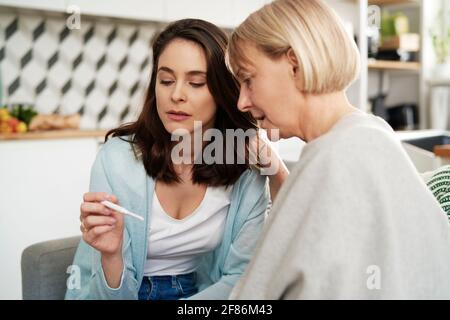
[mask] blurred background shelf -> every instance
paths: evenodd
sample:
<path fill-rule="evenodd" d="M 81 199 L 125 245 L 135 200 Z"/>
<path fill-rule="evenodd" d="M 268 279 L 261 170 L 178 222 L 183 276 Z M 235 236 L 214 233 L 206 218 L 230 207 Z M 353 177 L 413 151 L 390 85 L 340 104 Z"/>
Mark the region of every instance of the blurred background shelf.
<path fill-rule="evenodd" d="M 5 140 L 34 140 L 57 139 L 61 139 L 84 138 L 102 138 L 106 135 L 107 131 L 105 130 L 54 130 L 52 131 L 43 131 L 20 133 L 6 133 L 0 134 L 0 141 Z"/>
<path fill-rule="evenodd" d="M 368 5 L 388 6 L 404 5 L 411 6 L 415 6 L 420 5 L 420 0 L 363 0 L 361 1 L 367 1 Z M 362 0 L 347 0 L 345 1 L 349 2 L 353 2 L 356 3 L 360 1 Z"/>
<path fill-rule="evenodd" d="M 398 61 L 376 60 L 369 60 L 368 65 L 369 69 L 374 70 L 394 70 L 415 71 L 420 71 L 421 66 L 419 62 L 406 62 Z"/>
<path fill-rule="evenodd" d="M 427 31 L 430 17 L 424 18 L 424 1 L 420 0 L 363 0 L 369 5 L 369 17 L 378 14 L 379 20 L 375 19 L 367 26 L 368 42 L 368 87 L 367 94 L 369 110 L 388 121 L 395 130 L 403 130 L 424 129 L 428 127 L 427 98 L 427 89 L 423 75 L 423 69 L 428 66 L 424 59 L 429 60 L 430 53 L 426 44 L 429 40 Z"/>
<path fill-rule="evenodd" d="M 389 5 L 408 4 L 414 5 L 418 5 L 419 3 L 419 1 L 411 0 L 370 0 L 368 1 L 369 5 L 378 5 L 380 6 L 385 5 L 383 6 Z"/>

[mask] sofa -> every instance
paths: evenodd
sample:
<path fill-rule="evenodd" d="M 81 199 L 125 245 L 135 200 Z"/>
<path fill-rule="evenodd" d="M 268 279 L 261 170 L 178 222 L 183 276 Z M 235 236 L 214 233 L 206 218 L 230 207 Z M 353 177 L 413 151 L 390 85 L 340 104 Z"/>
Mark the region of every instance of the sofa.
<path fill-rule="evenodd" d="M 81 236 L 73 237 L 43 242 L 34 244 L 28 247 L 23 251 L 21 261 L 22 283 L 22 295 L 24 300 L 60 300 L 64 299 L 66 288 L 66 283 L 69 276 L 68 267 L 72 264 L 75 253 L 81 238 Z"/>

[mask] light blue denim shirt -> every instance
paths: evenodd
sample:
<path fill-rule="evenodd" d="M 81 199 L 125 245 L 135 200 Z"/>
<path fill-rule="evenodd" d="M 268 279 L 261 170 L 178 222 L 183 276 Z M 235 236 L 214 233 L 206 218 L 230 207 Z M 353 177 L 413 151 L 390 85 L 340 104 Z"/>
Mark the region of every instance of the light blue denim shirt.
<path fill-rule="evenodd" d="M 71 286 L 66 293 L 66 299 L 137 299 L 139 290 L 143 277 L 144 265 L 148 252 L 149 219 L 151 219 L 151 205 L 155 182 L 146 172 L 142 162 L 136 157 L 130 144 L 116 137 L 108 140 L 101 148 L 91 170 L 90 192 L 105 192 L 117 196 L 120 205 L 145 218 L 144 222 L 128 216 L 124 216 L 125 222 L 123 249 L 124 268 L 119 288 L 112 288 L 108 286 L 102 269 L 100 252 L 96 250 L 81 240 L 75 256 L 73 264 L 80 273 L 80 286 Z M 198 278 L 199 292 L 189 299 L 227 299 L 231 290 L 244 271 L 250 259 L 263 226 L 265 214 L 269 201 L 269 192 L 267 179 L 254 170 L 246 170 L 233 186 L 231 200 L 222 241 L 214 251 L 205 255 L 198 270 Z"/>

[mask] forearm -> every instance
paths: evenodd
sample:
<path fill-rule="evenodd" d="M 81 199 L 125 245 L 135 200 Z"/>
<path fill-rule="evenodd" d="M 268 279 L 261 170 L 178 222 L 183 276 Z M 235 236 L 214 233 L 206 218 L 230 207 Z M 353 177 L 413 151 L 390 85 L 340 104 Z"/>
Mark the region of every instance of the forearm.
<path fill-rule="evenodd" d="M 101 261 L 103 270 L 107 283 L 110 288 L 118 288 L 120 285 L 122 276 L 123 268 L 123 262 L 122 253 L 110 255 L 102 254 Z"/>

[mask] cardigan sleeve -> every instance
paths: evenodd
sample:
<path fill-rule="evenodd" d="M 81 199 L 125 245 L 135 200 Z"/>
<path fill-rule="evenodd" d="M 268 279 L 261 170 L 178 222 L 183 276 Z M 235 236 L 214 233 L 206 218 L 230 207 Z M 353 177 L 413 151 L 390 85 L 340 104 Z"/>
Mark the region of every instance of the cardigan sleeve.
<path fill-rule="evenodd" d="M 74 275 L 80 277 L 79 281 L 74 281 L 80 286 L 72 286 L 67 289 L 65 299 L 123 299 L 127 300 L 132 299 L 137 299 L 138 285 L 136 278 L 136 271 L 132 264 L 131 241 L 125 226 L 124 234 L 123 257 L 124 267 L 120 284 L 118 288 L 110 288 L 107 283 L 104 274 L 101 262 L 101 253 L 82 240 L 79 245 L 72 266 L 76 266 L 80 273 Z M 107 145 L 104 145 L 99 152 L 93 165 L 91 170 L 90 187 L 90 192 L 105 192 L 110 194 L 114 193 L 108 180 L 107 173 L 105 169 L 105 154 Z"/>

